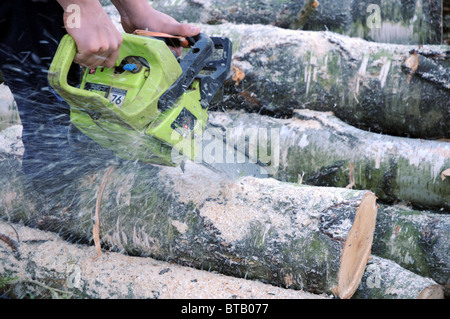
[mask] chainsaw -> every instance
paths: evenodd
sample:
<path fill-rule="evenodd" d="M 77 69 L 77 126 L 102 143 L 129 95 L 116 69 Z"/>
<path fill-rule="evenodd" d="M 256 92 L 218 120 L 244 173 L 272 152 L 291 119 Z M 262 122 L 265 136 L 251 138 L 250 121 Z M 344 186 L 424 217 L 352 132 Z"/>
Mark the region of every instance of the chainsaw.
<path fill-rule="evenodd" d="M 186 159 L 196 161 L 204 148 L 213 141 L 202 139 L 199 144 L 193 136 L 201 136 L 207 127 L 209 104 L 223 85 L 230 69 L 232 44 L 228 38 L 210 37 L 202 33 L 193 38 L 182 38 L 159 33 L 138 30 L 133 34 L 123 34 L 123 41 L 115 66 L 111 68 L 101 67 L 85 70 L 78 84 L 69 83 L 68 75 L 77 51 L 76 45 L 71 35 L 65 35 L 61 40 L 50 67 L 48 75 L 49 83 L 60 96 L 70 105 L 70 119 L 72 124 L 85 135 L 102 147 L 110 150 L 123 159 L 170 166 L 183 165 Z M 199 161 L 209 168 L 233 177 L 248 175 L 262 177 L 266 175 L 261 166 L 253 161 L 229 162 L 230 157 L 236 159 L 242 155 L 236 148 L 224 147 L 227 151 L 232 150 L 232 156 L 224 154 L 221 160 L 213 162 Z M 175 56 L 168 45 L 178 38 L 187 51 L 181 59 Z M 216 142 L 226 143 L 224 136 L 219 133 L 214 137 Z"/>

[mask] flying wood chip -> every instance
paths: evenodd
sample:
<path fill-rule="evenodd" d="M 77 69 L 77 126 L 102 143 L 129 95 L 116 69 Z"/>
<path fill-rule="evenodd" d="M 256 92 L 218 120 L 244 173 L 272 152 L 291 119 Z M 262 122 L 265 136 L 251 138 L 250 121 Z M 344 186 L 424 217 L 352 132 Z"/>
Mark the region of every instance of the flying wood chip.
<path fill-rule="evenodd" d="M 447 177 L 449 177 L 450 175 L 450 168 L 449 168 L 445 170 L 441 173 L 441 178 L 443 182 L 446 178 Z"/>
<path fill-rule="evenodd" d="M 235 66 L 232 66 L 233 71 L 234 71 L 233 79 L 235 82 L 236 87 L 245 77 L 245 72 L 241 69 Z"/>

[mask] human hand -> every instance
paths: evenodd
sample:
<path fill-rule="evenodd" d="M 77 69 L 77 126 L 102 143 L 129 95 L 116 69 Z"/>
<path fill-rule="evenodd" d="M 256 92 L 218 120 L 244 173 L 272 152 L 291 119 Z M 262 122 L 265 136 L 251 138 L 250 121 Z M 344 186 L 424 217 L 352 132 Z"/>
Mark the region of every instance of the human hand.
<path fill-rule="evenodd" d="M 119 49 L 122 43 L 122 37 L 120 33 L 114 25 L 98 1 L 86 0 L 57 0 L 64 9 L 64 21 L 67 31 L 73 38 L 77 46 L 77 52 L 74 59 L 74 62 L 89 68 L 95 68 L 99 66 L 112 67 L 114 66 L 119 54 Z M 73 26 L 69 23 L 70 14 L 66 9 L 69 4 L 77 4 L 80 9 L 80 16 L 81 20 L 79 26 Z"/>
<path fill-rule="evenodd" d="M 200 30 L 199 28 L 186 23 L 180 23 L 173 18 L 151 7 L 151 5 L 145 0 L 128 1 L 112 0 L 112 2 L 116 7 L 121 17 L 121 23 L 125 32 L 130 33 L 134 32 L 136 29 L 147 30 L 185 37 L 191 37 L 199 34 Z M 175 54 L 180 55 L 182 51 L 182 47 L 171 48 Z"/>

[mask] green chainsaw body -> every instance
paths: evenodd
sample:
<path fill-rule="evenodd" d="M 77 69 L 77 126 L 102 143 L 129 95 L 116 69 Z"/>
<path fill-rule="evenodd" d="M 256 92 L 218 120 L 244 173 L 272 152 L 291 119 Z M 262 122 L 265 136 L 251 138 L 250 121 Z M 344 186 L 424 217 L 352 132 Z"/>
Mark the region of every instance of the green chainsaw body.
<path fill-rule="evenodd" d="M 207 109 L 210 101 L 222 84 L 229 70 L 231 53 L 231 42 L 225 38 L 210 38 L 202 34 L 192 44 L 191 49 L 180 62 L 162 39 L 123 33 L 123 41 L 117 61 L 113 68 L 86 69 L 78 86 L 69 85 L 67 77 L 77 50 L 73 38 L 68 35 L 63 37 L 51 65 L 48 76 L 50 84 L 63 99 L 70 105 L 71 121 L 81 132 L 102 146 L 112 150 L 121 158 L 171 166 L 175 165 L 172 154 L 174 148 L 193 160 L 199 151 L 195 144 L 193 135 L 201 133 L 205 128 L 208 116 Z M 216 48 L 224 52 L 218 60 L 211 59 Z M 210 75 L 201 75 L 201 70 L 209 69 Z"/>

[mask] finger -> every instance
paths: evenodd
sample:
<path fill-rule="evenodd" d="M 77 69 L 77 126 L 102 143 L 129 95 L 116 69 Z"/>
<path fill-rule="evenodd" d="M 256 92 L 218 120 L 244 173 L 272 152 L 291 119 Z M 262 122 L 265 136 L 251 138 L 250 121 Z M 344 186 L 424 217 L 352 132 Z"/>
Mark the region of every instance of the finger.
<path fill-rule="evenodd" d="M 101 66 L 105 63 L 106 57 L 96 54 L 77 53 L 74 58 L 74 62 L 83 66 L 85 66 L 91 69 L 93 69 L 99 66 Z"/>
<path fill-rule="evenodd" d="M 114 67 L 119 55 L 121 46 L 123 41 L 122 35 L 118 33 L 118 37 L 111 41 L 110 46 L 109 44 L 109 49 L 107 57 L 103 65 L 109 68 L 110 68 Z"/>
<path fill-rule="evenodd" d="M 100 42 L 98 46 L 94 46 L 89 49 L 82 51 L 78 52 L 74 60 L 76 63 L 81 64 L 90 68 L 95 68 L 99 66 L 105 66 L 110 68 L 114 66 L 119 54 L 120 47 L 123 40 L 120 34 L 117 38 L 113 39 L 109 43 L 98 41 Z"/>
<path fill-rule="evenodd" d="M 105 59 L 103 64 L 102 65 L 107 67 L 110 68 L 114 67 L 119 55 L 120 51 L 121 50 L 117 49 L 113 51 L 112 52 L 112 53 Z"/>
<path fill-rule="evenodd" d="M 200 29 L 198 27 L 190 25 L 185 23 L 171 22 L 172 23 L 167 23 L 161 26 L 161 30 L 159 30 L 159 31 L 168 33 L 173 35 L 177 35 L 181 36 L 190 37 L 194 36 L 200 33 Z"/>
<path fill-rule="evenodd" d="M 183 48 L 179 46 L 177 47 L 169 46 L 169 48 L 176 56 L 180 56 L 182 54 Z"/>
<path fill-rule="evenodd" d="M 94 68 L 103 64 L 109 54 L 108 45 L 107 43 L 100 40 L 96 42 L 91 41 L 88 43 L 78 47 L 77 53 L 73 61 L 79 64 L 86 66 L 90 68 Z"/>

